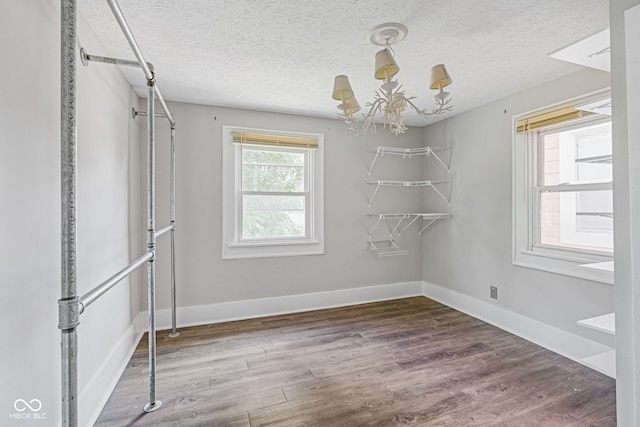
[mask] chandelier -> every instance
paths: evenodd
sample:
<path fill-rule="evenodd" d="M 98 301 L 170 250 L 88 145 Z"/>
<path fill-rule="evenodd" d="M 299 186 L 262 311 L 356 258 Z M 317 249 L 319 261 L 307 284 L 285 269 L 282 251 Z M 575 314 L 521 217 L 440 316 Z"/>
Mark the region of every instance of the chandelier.
<path fill-rule="evenodd" d="M 408 109 L 413 110 L 421 117 L 426 120 L 430 116 L 444 113 L 453 109 L 449 92 L 444 92 L 443 88 L 451 84 L 452 80 L 447 71 L 444 64 L 435 65 L 431 70 L 430 83 L 429 88 L 439 92 L 434 96 L 436 105 L 430 109 L 421 109 L 413 103 L 415 96 L 407 96 L 398 81 L 392 79 L 400 70 L 394 58 L 394 52 L 391 45 L 399 42 L 405 38 L 408 32 L 407 28 L 403 25 L 398 23 L 386 23 L 377 26 L 370 30 L 369 40 L 373 45 L 385 47 L 376 53 L 374 78 L 382 81 L 380 88 L 375 91 L 373 101 L 366 104 L 369 109 L 360 119 L 354 116 L 361 108 L 356 98 L 346 75 L 339 75 L 335 77 L 332 99 L 341 101 L 337 108 L 343 113 L 338 116 L 345 121 L 351 131 L 356 135 L 376 132 L 376 117 L 379 113 L 382 117 L 383 127 L 398 135 L 405 132 L 407 127 L 404 123 L 404 112 Z"/>

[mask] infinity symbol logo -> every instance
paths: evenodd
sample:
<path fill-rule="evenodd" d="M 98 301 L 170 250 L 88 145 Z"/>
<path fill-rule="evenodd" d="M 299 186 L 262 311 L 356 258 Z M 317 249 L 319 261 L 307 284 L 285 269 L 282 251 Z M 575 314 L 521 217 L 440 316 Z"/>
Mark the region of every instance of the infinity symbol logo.
<path fill-rule="evenodd" d="M 19 399 L 14 402 L 14 407 L 16 411 L 21 412 L 25 411 L 27 408 L 34 412 L 39 412 L 42 407 L 42 402 L 38 399 L 33 399 L 28 403 L 23 399 Z"/>

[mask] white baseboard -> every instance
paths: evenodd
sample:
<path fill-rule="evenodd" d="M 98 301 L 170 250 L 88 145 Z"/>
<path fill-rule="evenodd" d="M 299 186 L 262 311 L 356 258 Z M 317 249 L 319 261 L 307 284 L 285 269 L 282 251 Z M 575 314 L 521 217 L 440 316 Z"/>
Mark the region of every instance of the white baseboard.
<path fill-rule="evenodd" d="M 110 352 L 105 358 L 102 364 L 81 392 L 79 399 L 79 413 L 78 415 L 79 425 L 88 426 L 94 425 L 98 418 L 102 410 L 120 378 L 141 338 L 147 323 L 146 312 L 138 315 L 124 333 Z"/>
<path fill-rule="evenodd" d="M 453 290 L 430 283 L 424 282 L 423 295 L 438 302 L 507 331 L 579 363 L 592 367 L 584 363 L 582 359 L 597 354 L 613 350 L 608 347 L 566 331 L 535 320 L 505 309 L 491 303 L 479 300 Z M 603 372 L 609 376 L 608 372 Z"/>
<path fill-rule="evenodd" d="M 200 306 L 182 307 L 176 310 L 176 322 L 179 327 L 191 326 L 255 318 L 353 305 L 418 296 L 423 296 L 423 286 L 421 281 L 391 284 L 296 295 L 220 303 Z M 158 310 L 156 317 L 156 325 L 158 330 L 171 329 L 171 309 Z"/>

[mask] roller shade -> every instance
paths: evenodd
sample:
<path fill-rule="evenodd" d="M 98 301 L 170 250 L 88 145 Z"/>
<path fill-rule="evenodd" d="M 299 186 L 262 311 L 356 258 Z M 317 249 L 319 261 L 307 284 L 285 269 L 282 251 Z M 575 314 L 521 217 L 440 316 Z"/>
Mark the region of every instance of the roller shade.
<path fill-rule="evenodd" d="M 575 120 L 592 115 L 594 113 L 591 113 L 577 109 L 573 105 L 555 110 L 536 114 L 519 119 L 516 124 L 516 132 L 521 133 L 528 132 L 539 129 Z"/>
<path fill-rule="evenodd" d="M 267 146 L 277 146 L 289 148 L 297 148 L 318 149 L 318 139 L 301 136 L 292 136 L 276 135 L 245 132 L 233 132 L 233 142 L 243 144 Z"/>

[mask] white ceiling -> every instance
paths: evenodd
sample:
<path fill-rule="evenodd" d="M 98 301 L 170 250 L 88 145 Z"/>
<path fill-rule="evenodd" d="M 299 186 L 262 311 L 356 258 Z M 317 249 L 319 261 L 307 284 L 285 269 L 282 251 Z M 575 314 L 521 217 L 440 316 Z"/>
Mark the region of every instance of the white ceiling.
<path fill-rule="evenodd" d="M 347 73 L 361 106 L 369 101 L 380 82 L 373 79 L 374 56 L 378 48 L 368 43 L 369 29 L 384 22 L 400 22 L 408 28 L 408 37 L 394 47 L 400 70 L 398 80 L 421 108 L 431 108 L 433 92 L 427 89 L 431 65 L 445 63 L 454 81 L 448 89 L 454 98 L 454 111 L 437 119 L 451 116 L 578 70 L 580 66 L 548 57 L 549 54 L 608 27 L 608 0 L 309 0 L 305 1 L 215 0 L 120 0 L 120 5 L 147 61 L 154 63 L 158 84 L 166 100 L 336 118 L 338 111 L 331 95 L 334 75 Z M 135 60 L 105 0 L 79 0 L 79 10 L 103 44 L 106 51 L 89 53 Z M 145 82 L 140 70 L 124 68 L 123 72 L 141 97 L 145 96 Z M 420 117 L 407 117 L 407 124 L 421 126 L 426 124 Z"/>

